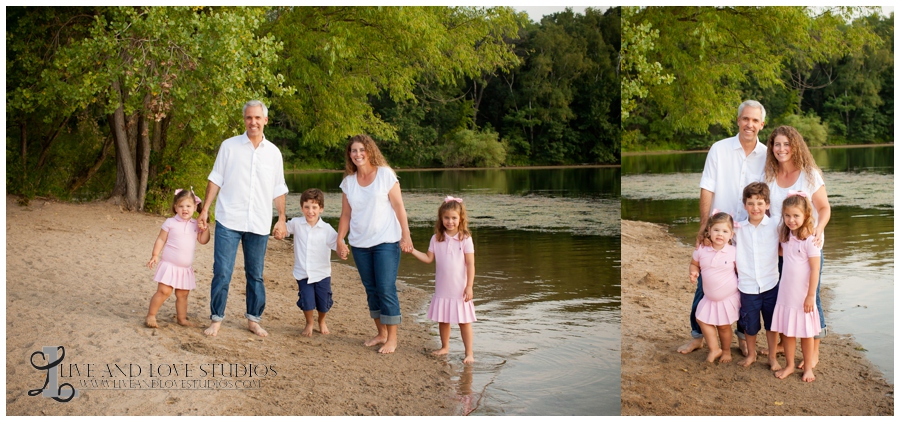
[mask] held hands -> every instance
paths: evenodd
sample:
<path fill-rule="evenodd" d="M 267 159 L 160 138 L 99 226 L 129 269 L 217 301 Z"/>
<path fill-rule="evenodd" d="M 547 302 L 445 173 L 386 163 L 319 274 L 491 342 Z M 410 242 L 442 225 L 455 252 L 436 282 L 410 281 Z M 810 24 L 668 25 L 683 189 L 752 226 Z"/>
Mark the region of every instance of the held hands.
<path fill-rule="evenodd" d="M 337 248 L 337 252 L 342 260 L 347 260 L 348 258 L 349 252 L 349 248 L 341 238 L 338 242 Z"/>
<path fill-rule="evenodd" d="M 285 220 L 279 219 L 276 223 L 273 229 L 273 235 L 276 239 L 280 240 L 285 238 L 287 234 L 287 230 Z"/>
<path fill-rule="evenodd" d="M 399 246 L 400 246 L 402 252 L 412 253 L 414 247 L 409 233 L 404 233 L 402 236 Z"/>
<path fill-rule="evenodd" d="M 201 210 L 197 220 L 198 226 L 198 227 L 201 231 L 205 231 L 209 228 L 207 222 L 209 217 L 208 216 L 208 211 L 206 210 Z"/>
<path fill-rule="evenodd" d="M 803 308 L 803 309 L 805 313 L 809 313 L 813 312 L 816 308 L 815 300 L 815 296 L 813 295 L 811 296 L 807 296 L 804 301 Z"/>

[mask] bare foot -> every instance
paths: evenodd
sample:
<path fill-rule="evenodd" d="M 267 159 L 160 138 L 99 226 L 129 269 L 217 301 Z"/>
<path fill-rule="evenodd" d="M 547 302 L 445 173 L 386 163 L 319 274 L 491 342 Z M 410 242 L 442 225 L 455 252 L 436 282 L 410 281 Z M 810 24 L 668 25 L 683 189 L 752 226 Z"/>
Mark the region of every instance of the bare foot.
<path fill-rule="evenodd" d="M 158 324 L 154 314 L 152 317 L 151 315 L 147 315 L 149 316 L 146 316 L 145 323 L 146 327 L 151 328 L 158 328 Z"/>
<path fill-rule="evenodd" d="M 810 360 L 811 360 L 811 365 L 810 369 L 814 369 L 816 366 L 818 362 L 818 354 L 813 354 L 813 355 Z M 804 360 L 798 365 L 798 369 L 802 369 L 801 370 L 805 369 L 805 360 Z"/>
<path fill-rule="evenodd" d="M 738 337 L 739 349 L 740 347 L 741 352 L 745 357 L 749 355 L 749 351 L 746 339 Z"/>
<path fill-rule="evenodd" d="M 815 379 L 812 369 L 808 369 L 810 370 L 804 370 L 802 377 L 803 382 L 813 382 Z"/>
<path fill-rule="evenodd" d="M 783 356 L 784 351 L 783 347 L 780 343 L 776 348 L 776 355 L 778 354 L 782 354 Z M 763 348 L 759 350 L 759 354 L 763 356 L 767 356 L 769 355 L 768 348 Z"/>
<path fill-rule="evenodd" d="M 268 334 L 267 331 L 262 328 L 259 324 L 253 321 L 248 320 L 248 330 L 261 337 L 265 337 L 269 335 Z"/>
<path fill-rule="evenodd" d="M 307 323 L 304 329 L 301 334 L 301 336 L 310 337 L 312 336 L 314 325 L 311 323 Z"/>
<path fill-rule="evenodd" d="M 398 341 L 395 340 L 391 341 L 386 341 L 383 346 L 379 349 L 379 353 L 384 354 L 389 354 L 394 353 L 397 347 L 397 342 Z"/>
<path fill-rule="evenodd" d="M 706 362 L 710 362 L 711 363 L 713 362 L 718 358 L 723 355 L 723 350 L 720 349 L 714 350 L 711 349 L 707 357 Z"/>
<path fill-rule="evenodd" d="M 701 338 L 695 338 L 689 342 L 677 348 L 678 353 L 687 354 L 702 347 L 703 339 Z"/>
<path fill-rule="evenodd" d="M 748 367 L 757 361 L 757 354 L 755 353 L 745 357 L 745 358 L 739 361 L 738 364 L 739 365 L 743 367 Z"/>
<path fill-rule="evenodd" d="M 720 363 L 730 363 L 732 360 L 732 354 L 730 348 L 727 350 L 723 351 L 721 358 L 719 360 Z"/>
<path fill-rule="evenodd" d="M 449 351 L 449 348 L 447 347 L 445 348 L 443 348 L 433 351 L 431 354 L 435 356 L 447 355 Z"/>
<path fill-rule="evenodd" d="M 791 365 L 787 367 L 775 372 L 775 376 L 780 379 L 784 379 L 793 373 L 795 369 L 793 365 Z"/>
<path fill-rule="evenodd" d="M 780 365 L 775 357 L 770 357 L 768 358 L 768 362 L 771 371 L 778 371 L 782 369 L 781 365 Z"/>
<path fill-rule="evenodd" d="M 182 326 L 189 327 L 194 327 L 197 325 L 192 322 L 186 318 L 182 320 L 177 320 L 177 323 Z"/>
<path fill-rule="evenodd" d="M 330 331 L 325 323 L 325 322 L 320 320 L 319 322 L 319 326 L 321 334 L 326 335 L 330 334 Z"/>
<path fill-rule="evenodd" d="M 476 361 L 475 360 L 473 355 L 466 355 L 466 356 L 463 362 L 465 364 L 472 364 Z"/>
<path fill-rule="evenodd" d="M 222 321 L 213 321 L 210 325 L 205 331 L 204 329 L 204 334 L 208 336 L 216 336 L 219 329 L 222 323 Z"/>
<path fill-rule="evenodd" d="M 379 335 L 365 342 L 364 345 L 367 347 L 385 343 L 388 339 L 386 337 L 379 334 Z"/>

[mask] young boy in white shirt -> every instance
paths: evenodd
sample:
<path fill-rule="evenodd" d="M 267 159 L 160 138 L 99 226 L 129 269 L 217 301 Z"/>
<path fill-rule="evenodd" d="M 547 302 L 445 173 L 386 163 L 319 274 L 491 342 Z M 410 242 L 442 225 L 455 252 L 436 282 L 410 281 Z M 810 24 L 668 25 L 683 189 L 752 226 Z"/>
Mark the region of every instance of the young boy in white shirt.
<path fill-rule="evenodd" d="M 757 360 L 756 336 L 760 328 L 760 313 L 764 321 L 768 346 L 768 363 L 773 371 L 779 370 L 780 366 L 776 359 L 777 333 L 771 331 L 771 321 L 778 294 L 779 273 L 778 268 L 778 252 L 779 246 L 777 225 L 775 220 L 769 218 L 766 213 L 770 206 L 768 185 L 760 182 L 747 184 L 742 193 L 744 206 L 749 218 L 738 223 L 739 227 L 735 230 L 736 258 L 741 304 L 738 324 L 739 332 L 739 342 L 746 342 L 746 358 L 737 363 L 745 368 Z"/>
<path fill-rule="evenodd" d="M 293 235 L 294 257 L 293 277 L 297 280 L 299 291 L 297 304 L 303 312 L 306 320 L 306 326 L 300 335 L 311 337 L 314 328 L 313 311 L 317 309 L 319 330 L 323 334 L 329 334 L 325 319 L 333 303 L 331 285 L 331 250 L 337 251 L 337 233 L 332 226 L 320 219 L 320 215 L 324 208 L 324 194 L 321 190 L 312 188 L 302 192 L 301 203 L 304 218 L 293 218 L 286 224 L 288 234 Z"/>

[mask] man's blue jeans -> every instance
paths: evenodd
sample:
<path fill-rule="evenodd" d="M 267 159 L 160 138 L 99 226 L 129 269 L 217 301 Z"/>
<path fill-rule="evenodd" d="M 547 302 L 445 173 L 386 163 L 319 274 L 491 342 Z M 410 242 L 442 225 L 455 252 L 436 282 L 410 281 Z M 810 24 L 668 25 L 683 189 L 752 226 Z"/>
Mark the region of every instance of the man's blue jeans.
<path fill-rule="evenodd" d="M 229 288 L 234 267 L 239 242 L 243 248 L 246 283 L 246 318 L 255 322 L 259 322 L 265 306 L 265 288 L 263 282 L 264 259 L 269 235 L 261 235 L 249 232 L 242 232 L 229 229 L 216 221 L 214 252 L 213 277 L 211 284 L 210 299 L 211 321 L 220 321 L 224 319 Z"/>
<path fill-rule="evenodd" d="M 386 325 L 397 325 L 401 323 L 401 315 L 396 286 L 396 279 L 398 271 L 401 251 L 398 242 L 381 244 L 368 248 L 351 247 L 352 254 L 366 292 L 368 307 L 370 311 L 370 316 L 374 319 L 380 319 L 380 323 Z"/>

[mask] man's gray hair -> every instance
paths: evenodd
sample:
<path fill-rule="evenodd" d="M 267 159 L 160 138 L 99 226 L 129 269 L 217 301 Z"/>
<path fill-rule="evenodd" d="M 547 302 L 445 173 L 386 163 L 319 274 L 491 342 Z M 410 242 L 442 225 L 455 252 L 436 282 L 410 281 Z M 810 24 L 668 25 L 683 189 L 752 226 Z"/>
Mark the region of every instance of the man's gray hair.
<path fill-rule="evenodd" d="M 245 114 L 247 109 L 251 107 L 261 107 L 262 112 L 264 117 L 267 117 L 268 110 L 267 108 L 261 101 L 257 100 L 251 100 L 246 103 L 243 107 L 243 113 Z"/>
<path fill-rule="evenodd" d="M 747 100 L 740 104 L 738 109 L 737 118 L 740 119 L 741 114 L 744 108 L 750 106 L 748 107 L 756 108 L 760 109 L 761 113 L 761 121 L 765 123 L 766 113 L 765 109 L 760 102 L 753 100 Z"/>

